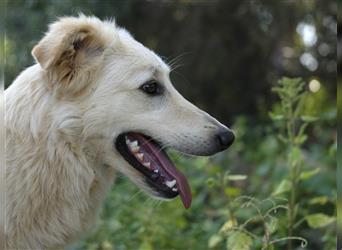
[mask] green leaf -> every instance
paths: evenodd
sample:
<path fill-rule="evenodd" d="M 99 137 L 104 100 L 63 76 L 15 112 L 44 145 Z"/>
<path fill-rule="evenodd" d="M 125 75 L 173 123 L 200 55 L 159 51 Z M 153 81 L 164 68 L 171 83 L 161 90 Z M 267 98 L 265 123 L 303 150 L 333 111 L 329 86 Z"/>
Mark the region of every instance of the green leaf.
<path fill-rule="evenodd" d="M 208 178 L 206 182 L 207 182 L 208 187 L 212 188 L 213 187 L 216 185 L 217 182 L 214 178 L 210 177 L 212 178 Z"/>
<path fill-rule="evenodd" d="M 299 137 L 303 135 L 304 135 L 305 129 L 307 128 L 308 124 L 309 123 L 303 123 L 300 127 L 298 134 Z"/>
<path fill-rule="evenodd" d="M 308 203 L 311 205 L 319 204 L 320 205 L 324 205 L 329 202 L 329 198 L 326 196 L 317 196 L 319 197 L 315 197 L 311 199 L 310 199 Z"/>
<path fill-rule="evenodd" d="M 282 180 L 281 182 L 272 194 L 272 196 L 276 196 L 284 193 L 289 191 L 291 189 L 292 185 L 290 181 L 286 179 Z"/>
<path fill-rule="evenodd" d="M 318 117 L 310 116 L 303 116 L 305 115 L 301 116 L 301 120 L 305 122 L 309 122 L 307 123 L 312 122 L 319 120 L 318 119 Z"/>
<path fill-rule="evenodd" d="M 302 135 L 295 138 L 295 143 L 300 145 L 304 143 L 307 139 L 308 138 L 307 135 Z"/>
<path fill-rule="evenodd" d="M 269 114 L 270 118 L 274 121 L 279 121 L 284 120 L 284 115 L 279 114 L 275 114 L 271 112 L 269 112 Z"/>
<path fill-rule="evenodd" d="M 253 242 L 251 237 L 245 233 L 238 231 L 236 231 L 231 234 L 230 235 L 227 240 L 227 245 L 226 249 L 229 250 L 250 250 Z"/>
<path fill-rule="evenodd" d="M 291 150 L 289 155 L 291 162 L 298 162 L 298 160 L 300 160 L 302 155 L 301 152 L 300 148 L 298 147 L 293 147 Z"/>
<path fill-rule="evenodd" d="M 224 189 L 224 194 L 230 197 L 235 197 L 240 195 L 241 193 L 241 189 L 239 188 L 232 187 L 228 187 Z"/>
<path fill-rule="evenodd" d="M 307 180 L 311 178 L 315 175 L 320 172 L 320 169 L 318 168 L 314 168 L 316 169 L 305 171 L 303 171 L 300 175 L 300 179 L 303 180 Z"/>
<path fill-rule="evenodd" d="M 222 234 L 226 234 L 239 224 L 237 223 L 236 219 L 230 219 L 220 228 L 219 232 Z"/>
<path fill-rule="evenodd" d="M 213 248 L 217 246 L 223 239 L 223 237 L 219 235 L 215 234 L 213 235 L 209 238 L 208 245 L 209 248 Z"/>
<path fill-rule="evenodd" d="M 228 187 L 224 189 L 225 196 L 226 195 L 230 197 L 236 197 L 240 195 L 241 195 L 241 189 L 233 187 Z"/>
<path fill-rule="evenodd" d="M 284 135 L 278 134 L 277 137 L 280 141 L 284 143 L 288 143 L 288 139 L 283 136 Z"/>
<path fill-rule="evenodd" d="M 278 220 L 274 217 L 270 217 L 270 220 L 266 222 L 266 226 L 268 230 L 269 234 L 270 234 L 274 233 L 277 229 L 278 225 Z"/>
<path fill-rule="evenodd" d="M 305 218 L 308 224 L 311 228 L 321 228 L 326 226 L 330 224 L 335 221 L 335 217 L 332 217 L 322 213 L 319 213 L 315 214 L 307 215 Z"/>
<path fill-rule="evenodd" d="M 228 180 L 235 181 L 239 181 L 247 179 L 247 176 L 245 175 L 229 175 L 228 178 Z"/>

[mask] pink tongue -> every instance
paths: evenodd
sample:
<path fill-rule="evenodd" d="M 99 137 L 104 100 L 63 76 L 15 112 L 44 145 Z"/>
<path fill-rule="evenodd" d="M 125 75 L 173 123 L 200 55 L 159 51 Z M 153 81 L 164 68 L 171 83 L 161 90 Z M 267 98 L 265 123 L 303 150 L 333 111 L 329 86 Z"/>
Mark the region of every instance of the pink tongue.
<path fill-rule="evenodd" d="M 134 134 L 135 137 L 141 142 L 140 145 L 149 149 L 150 152 L 157 158 L 159 162 L 161 167 L 171 176 L 177 181 L 177 188 L 184 206 L 187 210 L 189 208 L 191 204 L 192 198 L 191 190 L 188 182 L 186 178 L 180 171 L 176 169 L 172 162 L 169 158 L 167 154 L 162 151 L 156 146 L 152 143 L 148 141 L 145 137 L 140 135 L 141 134 Z"/>

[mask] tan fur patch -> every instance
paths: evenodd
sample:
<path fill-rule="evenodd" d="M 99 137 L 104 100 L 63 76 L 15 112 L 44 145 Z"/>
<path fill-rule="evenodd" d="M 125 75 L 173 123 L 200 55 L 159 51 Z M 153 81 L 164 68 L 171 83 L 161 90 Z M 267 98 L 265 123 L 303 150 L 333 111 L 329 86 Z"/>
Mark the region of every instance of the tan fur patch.
<path fill-rule="evenodd" d="M 55 24 L 51 25 L 49 30 L 46 35 L 32 50 L 32 54 L 36 60 L 47 73 L 49 83 L 52 84 L 51 88 L 57 89 L 57 96 L 61 97 L 66 95 L 70 96 L 80 94 L 92 79 L 90 77 L 96 70 L 103 57 L 103 53 L 106 47 L 106 40 L 100 35 L 98 30 L 93 23 L 84 21 L 74 18 L 65 18 Z"/>

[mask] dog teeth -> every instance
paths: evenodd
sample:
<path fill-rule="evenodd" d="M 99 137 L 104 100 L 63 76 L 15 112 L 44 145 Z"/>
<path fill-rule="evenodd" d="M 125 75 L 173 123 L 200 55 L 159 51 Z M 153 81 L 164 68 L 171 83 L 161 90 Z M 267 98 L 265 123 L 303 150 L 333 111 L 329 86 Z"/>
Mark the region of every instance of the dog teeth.
<path fill-rule="evenodd" d="M 144 162 L 143 165 L 144 166 L 148 168 L 150 168 L 151 163 L 149 162 Z"/>
<path fill-rule="evenodd" d="M 140 147 L 138 146 L 130 146 L 130 148 L 131 152 L 136 153 L 138 153 L 140 149 Z"/>
<path fill-rule="evenodd" d="M 134 155 L 136 156 L 136 158 L 141 161 L 143 161 L 144 154 L 142 153 L 138 153 Z"/>
<path fill-rule="evenodd" d="M 177 192 L 179 190 L 176 188 L 172 188 L 172 191 Z"/>
<path fill-rule="evenodd" d="M 160 171 L 157 169 L 155 169 L 154 172 L 157 173 Z"/>
<path fill-rule="evenodd" d="M 176 184 L 176 180 L 171 180 L 173 181 L 166 181 L 165 184 L 170 188 L 174 188 L 172 187 Z"/>
<path fill-rule="evenodd" d="M 138 145 L 138 141 L 136 140 L 132 142 L 131 141 L 130 145 L 132 148 L 135 147 L 139 146 Z"/>

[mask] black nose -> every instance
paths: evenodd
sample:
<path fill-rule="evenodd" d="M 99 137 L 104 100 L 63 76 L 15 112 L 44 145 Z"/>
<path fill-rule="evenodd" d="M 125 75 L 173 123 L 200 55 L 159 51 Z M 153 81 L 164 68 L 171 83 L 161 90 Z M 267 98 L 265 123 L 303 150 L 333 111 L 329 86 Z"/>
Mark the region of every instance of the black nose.
<path fill-rule="evenodd" d="M 235 137 L 234 133 L 230 130 L 226 130 L 219 132 L 217 135 L 218 140 L 222 150 L 226 149 L 230 146 L 231 146 L 234 141 Z"/>

